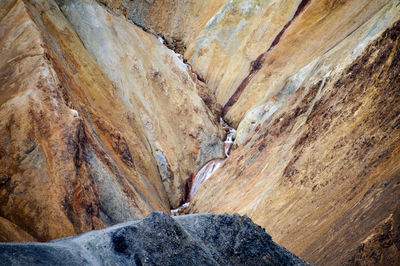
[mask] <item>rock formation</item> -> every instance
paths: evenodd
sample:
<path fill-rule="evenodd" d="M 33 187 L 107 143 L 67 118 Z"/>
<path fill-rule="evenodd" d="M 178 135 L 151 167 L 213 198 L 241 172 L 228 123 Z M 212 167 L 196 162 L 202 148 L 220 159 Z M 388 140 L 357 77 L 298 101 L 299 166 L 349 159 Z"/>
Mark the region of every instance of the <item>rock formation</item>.
<path fill-rule="evenodd" d="M 224 70 L 225 75 L 232 81 L 229 89 L 224 89 L 228 81 L 222 82 L 215 86 L 217 99 L 225 106 L 226 119 L 238 125 L 237 148 L 213 176 L 199 188 L 192 204 L 191 212 L 237 212 L 246 214 L 268 230 L 276 241 L 312 263 L 326 265 L 346 263 L 363 241 L 375 241 L 369 237 L 381 223 L 390 217 L 396 222 L 397 216 L 391 216 L 399 208 L 400 192 L 398 185 L 400 181 L 400 170 L 398 166 L 400 141 L 399 120 L 399 89 L 400 53 L 398 48 L 399 36 L 399 2 L 382 1 L 348 1 L 327 6 L 328 1 L 311 1 L 292 21 L 273 48 L 251 63 L 249 76 L 243 71 L 237 71 L 242 77 L 232 80 L 232 71 Z M 375 256 L 376 262 L 385 262 L 386 252 L 379 248 Z M 385 247 L 398 255 L 398 241 L 394 240 Z M 203 62 L 195 57 L 193 65 L 201 74 Z M 244 88 L 234 101 L 230 101 L 236 92 L 231 88 L 241 89 L 243 83 Z M 203 74 L 206 80 L 214 81 L 214 76 Z M 320 12 L 321 8 L 328 8 L 329 12 Z M 208 64 L 209 69 L 213 68 L 215 64 Z M 230 67 L 241 65 L 229 63 Z M 335 14 L 341 14 L 340 20 Z M 368 246 L 380 246 L 375 243 Z"/>
<path fill-rule="evenodd" d="M 131 219 L 142 218 L 152 211 L 161 210 L 168 212 L 171 207 L 176 207 L 183 201 L 185 183 L 202 164 L 215 157 L 224 156 L 218 122 L 197 94 L 196 81 L 187 68 L 172 51 L 163 46 L 154 36 L 149 35 L 130 23 L 106 11 L 93 1 L 71 1 L 69 5 L 77 5 L 88 14 L 68 12 L 68 6 L 64 6 L 73 23 L 82 18 L 82 26 L 75 31 L 54 1 L 8 1 L 2 1 L 1 40 L 1 88 L 0 129 L 1 133 L 0 158 L 0 215 L 9 221 L 0 224 L 1 230 L 24 231 L 38 240 L 46 240 L 78 233 Z M 19 240 L 17 236 L 6 240 Z"/>
<path fill-rule="evenodd" d="M 104 0 L 1 0 L 0 8 L 0 241 L 45 241 L 98 229 L 117 223 L 145 217 L 153 211 L 169 212 L 193 196 L 188 212 L 237 213 L 247 215 L 270 233 L 275 241 L 306 260 L 316 265 L 363 264 L 395 264 L 399 262 L 400 156 L 400 2 L 396 0 L 297 0 L 293 1 L 225 0 L 196 1 Z M 192 177 L 210 160 L 221 162 L 218 169 L 190 195 Z M 218 125 L 220 116 L 238 131 L 229 158 L 224 160 L 223 129 Z"/>
<path fill-rule="evenodd" d="M 260 227 L 252 223 L 249 218 L 236 215 L 215 215 L 207 214 L 182 216 L 173 218 L 161 213 L 153 213 L 145 219 L 123 223 L 102 230 L 89 232 L 78 236 L 52 241 L 48 243 L 0 243 L 0 265 L 10 265 L 15 264 L 22 265 L 309 265 L 272 241 L 270 236 Z"/>

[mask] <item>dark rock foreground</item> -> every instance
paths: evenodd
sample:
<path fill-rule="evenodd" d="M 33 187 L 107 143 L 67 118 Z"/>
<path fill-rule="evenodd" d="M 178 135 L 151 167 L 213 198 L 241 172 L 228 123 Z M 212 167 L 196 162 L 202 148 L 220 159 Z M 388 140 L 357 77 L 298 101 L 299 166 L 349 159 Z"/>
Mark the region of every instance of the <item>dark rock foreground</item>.
<path fill-rule="evenodd" d="M 77 236 L 55 240 L 47 243 L 0 243 L 0 265 L 308 265 L 306 263 L 282 247 L 272 241 L 271 237 L 261 227 L 256 225 L 247 217 L 242 217 L 238 215 L 222 215 L 204 214 L 188 215 L 173 218 L 160 212 L 150 214 L 147 218 L 119 224 L 103 230 L 92 231 Z"/>

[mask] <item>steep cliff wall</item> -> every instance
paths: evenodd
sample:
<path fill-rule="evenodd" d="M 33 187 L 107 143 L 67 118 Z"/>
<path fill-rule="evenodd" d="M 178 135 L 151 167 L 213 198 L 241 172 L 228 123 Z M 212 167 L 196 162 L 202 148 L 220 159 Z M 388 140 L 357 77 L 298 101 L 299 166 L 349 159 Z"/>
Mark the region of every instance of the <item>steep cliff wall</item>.
<path fill-rule="evenodd" d="M 1 21 L 1 77 L 1 102 L 0 117 L 1 143 L 0 148 L 1 194 L 0 215 L 39 240 L 46 240 L 104 227 L 105 225 L 141 217 L 156 209 L 168 211 L 169 207 L 168 199 L 149 151 L 148 145 L 140 133 L 141 129 L 132 119 L 128 111 L 117 97 L 112 85 L 84 48 L 79 39 L 54 3 L 43 1 L 27 3 L 20 1 L 2 1 L 2 7 L 7 7 Z"/>
<path fill-rule="evenodd" d="M 270 103 L 273 107 L 286 100 L 288 94 L 302 84 L 288 84 L 288 80 L 310 64 L 322 65 L 318 69 L 326 68 L 326 72 L 337 67 L 331 65 L 344 67 L 348 62 L 349 53 L 353 52 L 359 45 L 368 41 L 375 34 L 385 29 L 398 10 L 398 1 L 387 0 L 321 1 L 297 0 L 299 1 L 229 1 L 220 10 L 207 24 L 194 42 L 189 43 L 185 56 L 190 61 L 194 68 L 206 81 L 211 90 L 215 92 L 217 99 L 225 108 L 226 119 L 234 126 L 238 125 L 246 113 L 266 103 Z M 343 46 L 342 51 L 337 53 L 335 57 L 329 59 L 325 57 L 323 62 L 318 58 L 341 45 Z M 297 77 L 297 83 L 307 82 L 309 71 Z M 286 85 L 295 88 L 286 88 L 290 92 L 284 91 Z"/>
<path fill-rule="evenodd" d="M 98 38 L 77 35 L 54 1 L 7 1 L 1 2 L 1 76 L 0 129 L 1 133 L 0 158 L 0 203 L 1 229 L 5 232 L 3 240 L 19 240 L 29 234 L 37 240 L 46 240 L 78 233 L 131 219 L 140 218 L 155 210 L 169 211 L 171 204 L 176 207 L 183 200 L 185 182 L 206 160 L 223 155 L 219 129 L 214 123 L 214 118 L 196 93 L 196 85 L 186 67 L 172 52 L 160 44 L 156 38 L 143 32 L 133 25 L 105 11 L 95 3 L 83 2 L 79 6 L 93 12 L 83 18 L 92 26 L 104 24 L 103 31 L 96 27 Z M 94 59 L 89 52 L 100 51 L 103 55 L 94 53 Z M 82 13 L 77 13 L 73 21 L 77 21 Z M 86 27 L 82 25 L 78 32 L 82 33 Z M 93 42 L 103 50 L 93 47 Z"/>
<path fill-rule="evenodd" d="M 184 197 L 184 186 L 187 179 L 210 159 L 223 156 L 221 136 L 216 123 L 217 119 L 211 114 L 197 93 L 196 79 L 189 74 L 189 70 L 173 51 L 169 50 L 154 37 L 129 22 L 122 16 L 115 16 L 93 1 L 68 1 L 61 8 L 76 30 L 84 45 L 113 84 L 121 100 L 132 114 L 133 118 L 143 125 L 144 132 L 160 170 L 161 178 L 173 207 L 178 207 Z"/>
<path fill-rule="evenodd" d="M 392 23 L 400 14 L 389 9 L 382 17 L 389 27 L 359 53 L 357 49 L 344 53 L 351 47 L 347 41 L 343 47 L 340 43 L 316 62 L 335 62 L 325 72 L 322 63 L 310 66 L 309 81 L 293 88 L 292 96 L 287 98 L 278 109 L 255 128 L 254 135 L 237 148 L 214 175 L 196 193 L 192 207 L 192 212 L 234 212 L 245 213 L 267 229 L 278 242 L 312 263 L 330 265 L 357 261 L 362 256 L 371 262 L 391 263 L 398 257 L 398 235 L 396 227 L 392 226 L 398 223 L 398 215 L 393 214 L 399 210 L 400 192 L 399 188 L 400 176 L 400 136 L 399 125 L 400 91 L 399 87 L 400 55 L 399 45 L 400 22 Z M 371 34 L 377 30 L 382 20 L 377 21 L 373 18 L 374 23 L 368 23 L 360 28 Z M 356 31 L 348 39 L 358 38 L 358 44 L 362 47 L 365 34 Z M 384 239 L 390 239 L 380 246 L 376 231 L 383 231 Z M 387 229 L 382 228 L 386 220 L 391 220 Z M 361 243 L 368 243 L 364 252 Z M 345 62 L 351 62 L 344 70 Z M 356 53 L 358 58 L 352 61 Z M 340 61 L 344 57 L 349 61 Z"/>
<path fill-rule="evenodd" d="M 125 0 L 95 0 L 111 8 L 120 12 L 137 25 L 152 33 L 164 36 L 167 41 L 171 42 L 178 41 L 176 44 L 184 46 L 194 40 L 205 25 L 216 13 L 224 4 L 228 0 L 215 0 L 207 1 L 187 0 L 183 1 L 179 0 L 139 0 L 135 1 Z M 64 0 L 57 0 L 60 2 L 68 2 Z"/>

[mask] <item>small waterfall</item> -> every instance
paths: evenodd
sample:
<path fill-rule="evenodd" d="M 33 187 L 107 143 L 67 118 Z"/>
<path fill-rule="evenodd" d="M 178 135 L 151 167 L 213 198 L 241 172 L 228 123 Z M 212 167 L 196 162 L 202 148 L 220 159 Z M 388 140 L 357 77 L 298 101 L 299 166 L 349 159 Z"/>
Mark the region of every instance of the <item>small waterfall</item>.
<path fill-rule="evenodd" d="M 229 156 L 232 147 L 236 136 L 236 130 L 228 125 L 221 117 L 220 119 L 220 124 L 227 134 L 224 143 L 224 148 L 225 158 L 219 158 L 213 159 L 209 161 L 198 171 L 193 180 L 190 190 L 189 197 L 189 201 L 192 199 L 200 186 L 203 183 L 212 176 L 212 175 L 223 163 Z M 175 216 L 180 215 L 184 212 L 184 210 L 188 208 L 191 202 L 186 202 L 181 206 L 177 209 L 171 210 L 171 215 Z"/>
<path fill-rule="evenodd" d="M 196 175 L 193 181 L 189 196 L 190 201 L 193 197 L 202 183 L 204 182 L 221 166 L 225 159 L 217 158 L 219 159 L 214 159 L 205 164 L 199 171 Z"/>
<path fill-rule="evenodd" d="M 225 142 L 224 140 L 224 145 L 225 157 L 228 158 L 236 136 L 236 130 L 228 125 L 221 117 L 220 119 L 220 124 L 225 131 L 227 132 L 227 136 Z"/>

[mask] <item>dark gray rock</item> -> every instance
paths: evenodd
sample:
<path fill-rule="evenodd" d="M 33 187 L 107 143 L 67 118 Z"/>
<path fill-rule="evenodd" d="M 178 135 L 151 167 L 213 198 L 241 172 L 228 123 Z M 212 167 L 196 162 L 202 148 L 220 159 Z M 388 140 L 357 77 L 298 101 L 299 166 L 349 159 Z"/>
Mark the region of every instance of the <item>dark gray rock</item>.
<path fill-rule="evenodd" d="M 260 227 L 256 225 L 247 217 L 242 217 L 238 215 L 226 215 L 198 214 L 181 216 L 173 218 L 160 212 L 150 214 L 146 219 L 127 222 L 113 226 L 103 230 L 88 232 L 77 236 L 55 240 L 47 243 L 0 243 L 0 265 L 306 265 L 308 264 L 272 241 L 271 237 Z"/>

